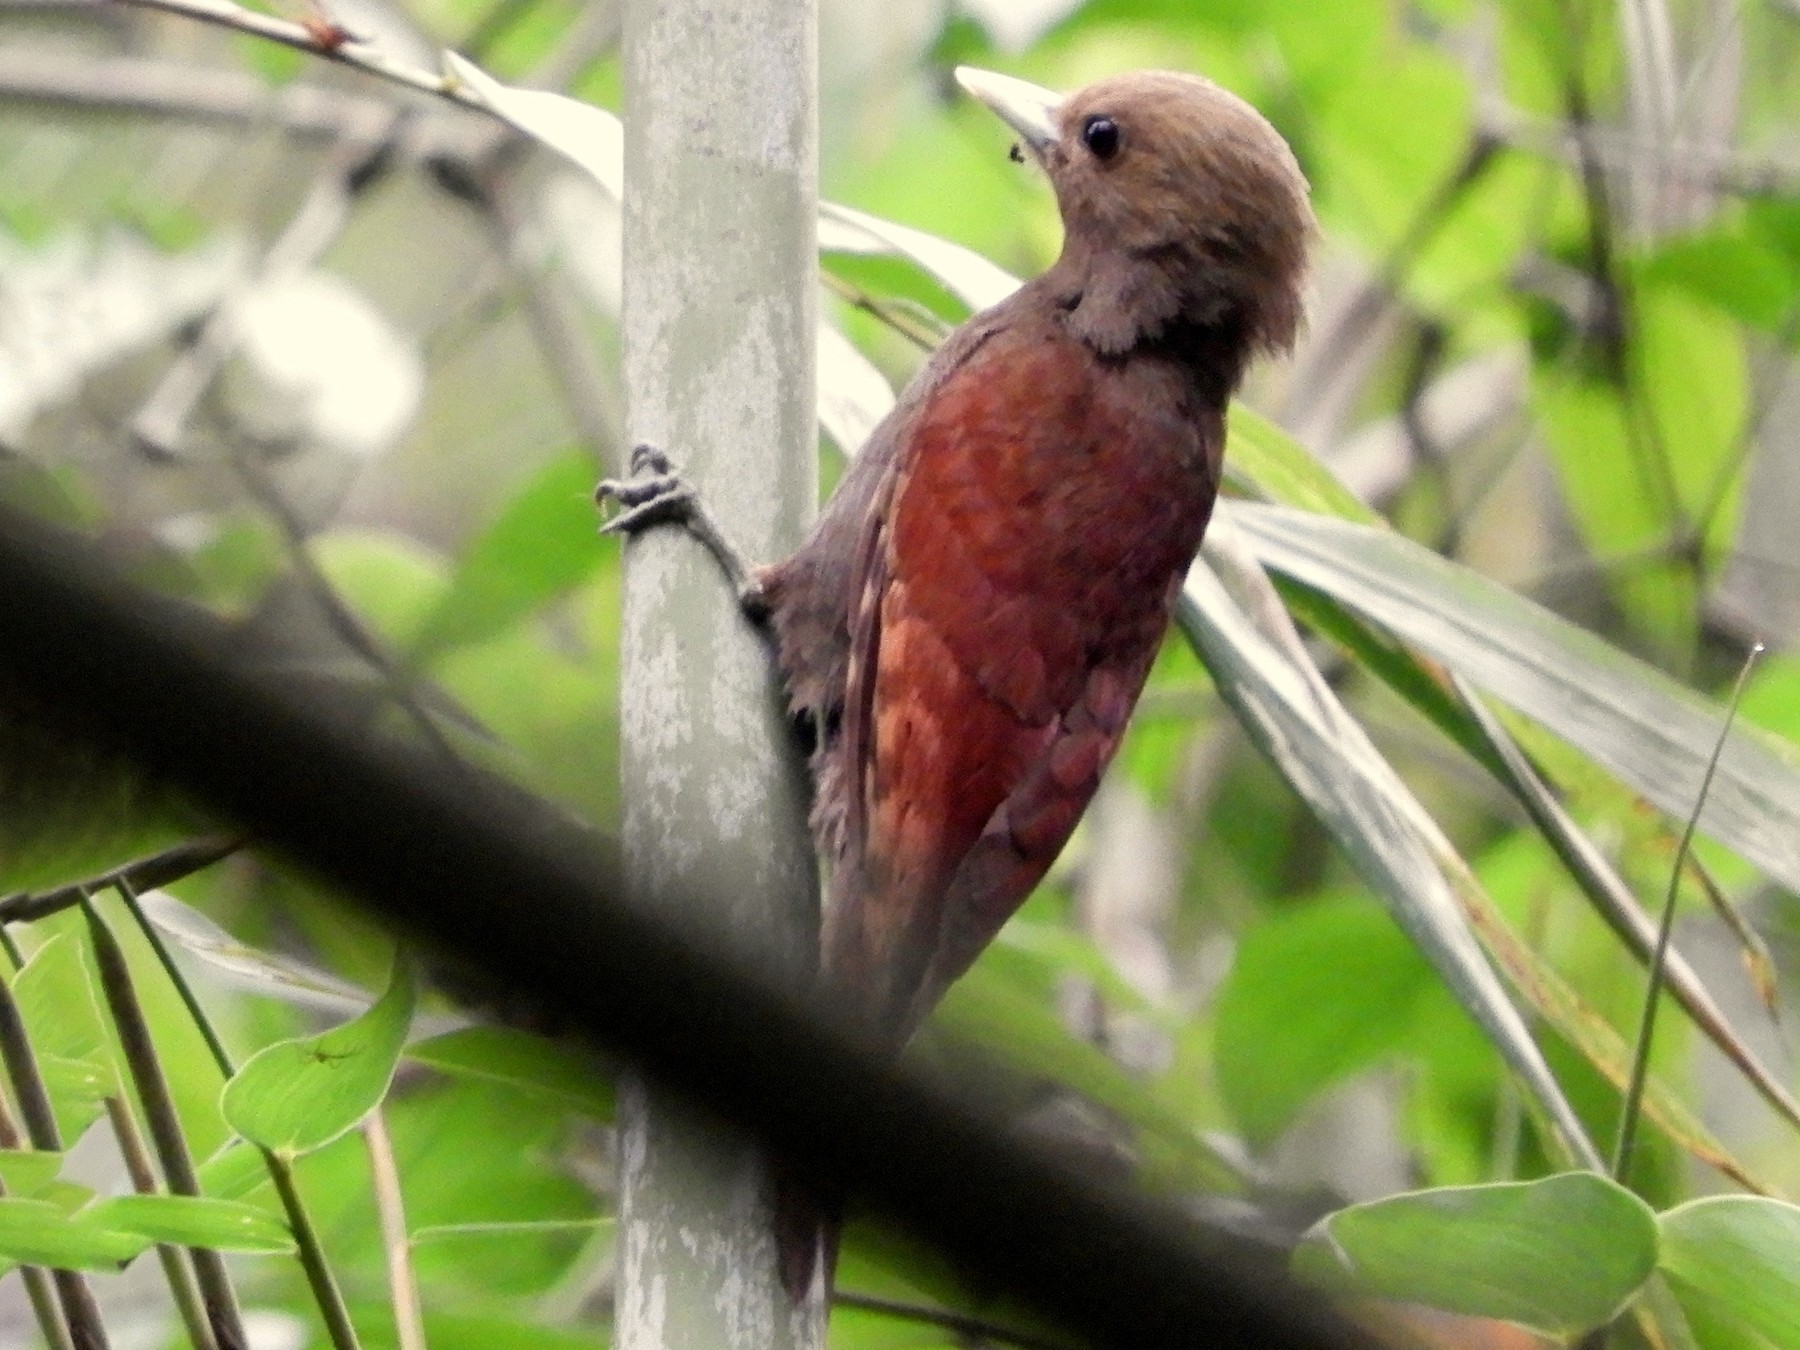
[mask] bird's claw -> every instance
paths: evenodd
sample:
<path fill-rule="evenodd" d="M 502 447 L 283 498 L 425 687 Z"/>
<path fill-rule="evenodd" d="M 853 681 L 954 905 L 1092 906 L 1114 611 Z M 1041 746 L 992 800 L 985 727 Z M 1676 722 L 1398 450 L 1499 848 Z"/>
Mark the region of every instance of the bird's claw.
<path fill-rule="evenodd" d="M 767 604 L 760 581 L 714 520 L 696 488 L 677 469 L 667 455 L 654 445 L 640 444 L 631 451 L 629 478 L 601 480 L 595 491 L 596 504 L 616 503 L 620 510 L 600 527 L 600 533 L 631 537 L 645 529 L 662 524 L 680 524 L 715 556 L 747 617 L 759 621 L 767 615 Z"/>
<path fill-rule="evenodd" d="M 666 523 L 691 523 L 696 513 L 698 495 L 694 488 L 683 478 L 665 453 L 653 445 L 640 444 L 632 450 L 628 478 L 600 480 L 594 498 L 599 506 L 611 500 L 622 509 L 600 527 L 600 533 L 630 536 L 650 526 Z"/>
<path fill-rule="evenodd" d="M 603 480 L 596 489 L 597 500 L 612 500 L 622 509 L 600 526 L 600 533 L 630 536 L 645 528 L 662 523 L 686 523 L 693 516 L 697 495 L 693 488 L 676 474 L 661 474 L 649 479 Z"/>
<path fill-rule="evenodd" d="M 635 477 L 646 474 L 667 475 L 678 473 L 675 466 L 666 454 L 657 446 L 647 442 L 634 445 L 629 462 L 629 473 Z"/>

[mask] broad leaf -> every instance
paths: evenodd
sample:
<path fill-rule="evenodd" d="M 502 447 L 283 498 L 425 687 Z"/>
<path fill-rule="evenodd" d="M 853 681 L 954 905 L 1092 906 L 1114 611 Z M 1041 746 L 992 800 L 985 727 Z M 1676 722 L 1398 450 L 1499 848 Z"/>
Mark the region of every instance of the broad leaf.
<path fill-rule="evenodd" d="M 1202 560 L 1190 572 L 1176 616 L 1251 738 L 1306 802 L 1492 1042 L 1545 1113 L 1570 1161 L 1598 1166 L 1598 1156 L 1473 934 L 1443 870 L 1455 852 L 1311 663 L 1273 589 L 1227 524 L 1214 523 Z M 1249 595 L 1256 619 L 1226 589 L 1214 567 L 1222 568 Z"/>
<path fill-rule="evenodd" d="M 285 1227 L 264 1209 L 220 1199 L 161 1194 L 137 1194 L 100 1201 L 82 1213 L 86 1221 L 112 1231 L 137 1234 L 155 1242 L 261 1254 L 282 1254 L 294 1251 L 294 1241 Z"/>
<path fill-rule="evenodd" d="M 465 552 L 451 580 L 450 590 L 426 617 L 415 644 L 414 658 L 425 662 L 445 650 L 494 636 L 577 584 L 599 566 L 606 552 L 595 537 L 598 519 L 592 499 L 596 473 L 591 460 L 583 455 L 568 455 L 536 473 Z"/>
<path fill-rule="evenodd" d="M 1215 1046 L 1220 1088 L 1237 1121 L 1253 1141 L 1267 1141 L 1289 1124 L 1298 1110 L 1321 1090 L 1399 1049 L 1412 1031 L 1423 995 L 1437 987 L 1429 967 L 1394 923 L 1369 902 L 1338 901 L 1317 904 L 1267 919 L 1246 931 L 1218 1000 Z"/>
<path fill-rule="evenodd" d="M 318 1036 L 280 1042 L 255 1054 L 225 1087 L 221 1104 L 227 1123 L 247 1139 L 290 1158 L 319 1149 L 357 1125 L 383 1099 L 405 1041 L 415 1002 L 414 979 L 405 961 L 397 957 L 388 991 L 361 1017 Z"/>
<path fill-rule="evenodd" d="M 463 57 L 451 52 L 443 53 L 447 75 L 471 95 L 472 99 L 521 131 L 562 154 L 591 175 L 611 196 L 622 199 L 624 188 L 623 128 L 618 118 L 604 109 L 560 94 L 514 87 L 500 82 Z"/>
<path fill-rule="evenodd" d="M 157 932 L 233 981 L 259 993 L 303 1006 L 357 1012 L 367 1009 L 372 999 L 360 988 L 304 961 L 249 946 L 204 915 L 159 889 L 141 894 L 139 904 Z"/>
<path fill-rule="evenodd" d="M 1281 508 L 1230 503 L 1226 510 L 1262 564 L 1353 607 L 1562 737 L 1667 813 L 1680 819 L 1693 809 L 1704 769 L 1719 734 L 1723 715 L 1713 704 L 1647 665 L 1516 593 L 1391 532 Z M 1703 831 L 1758 865 L 1791 889 L 1800 890 L 1800 750 L 1740 724 L 1726 746 L 1699 821 Z"/>
<path fill-rule="evenodd" d="M 5 1193 L 12 1196 L 28 1196 L 46 1186 L 59 1174 L 64 1155 L 58 1152 L 7 1149 L 0 1151 L 0 1182 L 4 1183 Z"/>
<path fill-rule="evenodd" d="M 56 934 L 34 953 L 12 980 L 12 992 L 27 1027 L 38 1069 L 53 1105 L 62 1145 L 73 1145 L 103 1112 L 104 1097 L 117 1090 L 118 1074 L 113 1055 L 113 1041 L 101 1017 L 82 943 L 70 933 Z"/>
<path fill-rule="evenodd" d="M 480 1025 L 464 1028 L 419 1041 L 406 1049 L 406 1057 L 450 1075 L 476 1078 L 520 1088 L 552 1098 L 561 1105 L 600 1119 L 612 1118 L 611 1072 L 608 1067 L 576 1048 L 508 1027 Z"/>
<path fill-rule="evenodd" d="M 1334 1292 L 1419 1303 L 1462 1314 L 1513 1321 L 1557 1335 L 1577 1334 L 1610 1321 L 1654 1272 L 1658 1248 L 1657 1220 L 1647 1206 L 1628 1191 L 1595 1173 L 1575 1172 L 1536 1181 L 1418 1191 L 1340 1210 L 1317 1225 L 1294 1254 L 1293 1268 L 1301 1278 Z"/>
<path fill-rule="evenodd" d="M 1761 1197 L 1719 1196 L 1686 1203 L 1661 1216 L 1662 1242 L 1661 1267 L 1684 1305 L 1696 1305 L 1706 1320 L 1762 1337 L 1780 1350 L 1800 1350 L 1800 1206 Z"/>
<path fill-rule="evenodd" d="M 71 1215 L 61 1206 L 44 1199 L 0 1197 L 0 1261 L 79 1269 L 110 1269 L 132 1259 L 150 1244 L 148 1239 L 140 1235 L 110 1229 L 92 1220 L 86 1213 Z"/>

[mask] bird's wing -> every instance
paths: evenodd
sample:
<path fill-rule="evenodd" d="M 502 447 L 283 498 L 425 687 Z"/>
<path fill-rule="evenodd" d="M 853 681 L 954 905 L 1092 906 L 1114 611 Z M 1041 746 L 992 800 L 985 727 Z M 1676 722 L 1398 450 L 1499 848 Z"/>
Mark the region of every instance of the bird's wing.
<path fill-rule="evenodd" d="M 1216 463 L 1196 443 L 1201 434 L 1164 393 L 1041 331 L 997 337 L 942 384 L 918 414 L 867 529 L 857 564 L 841 759 L 850 819 L 825 929 L 826 972 L 868 1006 L 879 1028 L 905 1035 L 1013 911 L 1060 851 L 1110 760 L 1166 625 L 1171 581 L 1184 571 L 1204 525 Z"/>

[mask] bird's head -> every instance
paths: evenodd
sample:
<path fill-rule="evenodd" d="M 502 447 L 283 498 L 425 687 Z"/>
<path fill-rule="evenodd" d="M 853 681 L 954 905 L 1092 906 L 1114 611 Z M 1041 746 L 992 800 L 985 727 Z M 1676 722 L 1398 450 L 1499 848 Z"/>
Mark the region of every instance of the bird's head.
<path fill-rule="evenodd" d="M 1065 227 L 1064 251 L 1055 271 L 1075 331 L 1101 352 L 1118 353 L 1156 338 L 1177 321 L 1206 326 L 1240 325 L 1245 350 L 1288 350 L 1300 329 L 1306 251 L 1315 228 L 1306 182 L 1286 142 L 1260 114 L 1238 97 L 1199 76 L 1149 70 L 1103 79 L 1063 98 L 1017 79 L 962 66 L 957 80 L 1009 124 L 1052 181 Z"/>

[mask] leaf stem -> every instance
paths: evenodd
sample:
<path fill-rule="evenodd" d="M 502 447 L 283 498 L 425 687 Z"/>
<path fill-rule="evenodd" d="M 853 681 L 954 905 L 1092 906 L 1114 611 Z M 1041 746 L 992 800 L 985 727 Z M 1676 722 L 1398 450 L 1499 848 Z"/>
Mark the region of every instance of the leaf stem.
<path fill-rule="evenodd" d="M 422 1313 L 415 1277 L 398 1168 L 382 1108 L 378 1106 L 363 1121 L 360 1128 L 366 1148 L 388 1272 L 391 1302 L 396 1324 L 398 1350 L 427 1350 Z"/>
<path fill-rule="evenodd" d="M 321 1239 L 297 1186 L 290 1161 L 266 1148 L 258 1149 L 281 1202 L 307 1281 L 326 1328 L 333 1350 L 360 1350 L 360 1344 L 335 1275 L 323 1250 Z M 224 1077 L 228 1080 L 236 1074 L 236 1066 L 159 930 L 150 921 L 129 881 L 120 877 L 114 888 L 127 906 L 176 991 Z"/>
<path fill-rule="evenodd" d="M 1633 1160 L 1656 1023 L 1680 883 L 1703 808 L 1751 673 L 1764 648 L 1760 641 L 1753 645 L 1737 676 L 1722 724 L 1682 834 L 1674 860 L 1648 972 L 1646 993 L 1629 1084 L 1624 1100 L 1612 1170 L 1613 1179 L 1624 1185 Z"/>
<path fill-rule="evenodd" d="M 187 1333 L 197 1350 L 220 1350 L 205 1313 L 203 1297 L 192 1266 L 180 1246 L 170 1243 L 157 1243 L 156 1250 L 174 1301 Z M 120 1092 L 108 1093 L 104 1104 L 134 1189 L 138 1194 L 157 1194 L 159 1188 L 144 1141 L 135 1117 Z"/>
<path fill-rule="evenodd" d="M 123 1055 L 144 1112 L 151 1139 L 170 1192 L 197 1198 L 201 1192 L 191 1152 L 141 1004 L 137 996 L 122 946 L 89 898 L 82 905 L 93 947 L 101 988 L 114 1023 Z M 206 1309 L 207 1319 L 221 1350 L 248 1349 L 237 1297 L 219 1250 L 198 1246 L 188 1248 Z"/>
<path fill-rule="evenodd" d="M 62 1142 L 50 1098 L 29 1040 L 21 1011 L 6 981 L 0 979 L 0 1052 L 32 1150 L 61 1152 Z M 86 1277 L 77 1271 L 56 1268 L 50 1272 L 61 1306 L 69 1343 L 79 1350 L 103 1350 L 109 1344 L 96 1300 Z M 0 926 L 0 943 L 17 968 L 22 966 L 21 953 L 4 928 Z M 50 1337 L 52 1344 L 61 1344 L 64 1337 Z"/>
<path fill-rule="evenodd" d="M 19 892 L 0 899 L 0 923 L 39 919 L 79 904 L 84 895 L 91 895 L 125 881 L 138 890 L 165 886 L 219 862 L 246 845 L 242 837 L 211 836 L 183 841 L 157 853 L 141 857 L 86 880 L 39 893 Z"/>

